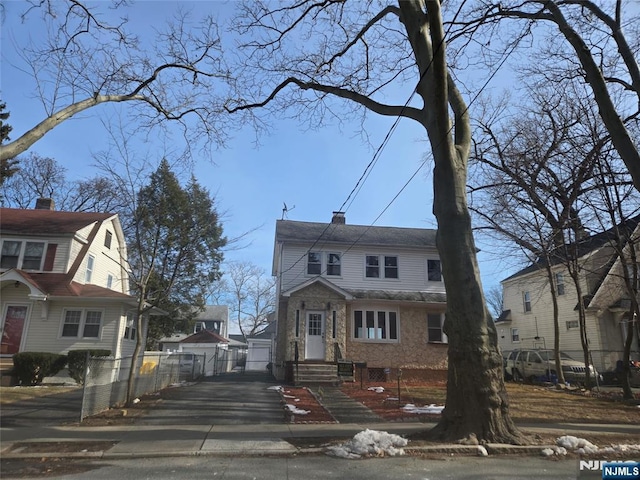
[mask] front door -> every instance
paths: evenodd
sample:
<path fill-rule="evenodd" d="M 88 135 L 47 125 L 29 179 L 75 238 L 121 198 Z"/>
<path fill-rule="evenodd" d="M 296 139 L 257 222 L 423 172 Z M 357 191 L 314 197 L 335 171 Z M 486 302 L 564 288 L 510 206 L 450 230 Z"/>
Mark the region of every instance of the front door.
<path fill-rule="evenodd" d="M 2 337 L 0 347 L 0 354 L 14 354 L 19 352 L 27 316 L 28 306 L 8 305 L 6 311 L 2 327 Z"/>
<path fill-rule="evenodd" d="M 325 348 L 324 333 L 325 329 L 324 314 L 323 312 L 307 312 L 307 318 L 305 359 L 325 360 Z"/>

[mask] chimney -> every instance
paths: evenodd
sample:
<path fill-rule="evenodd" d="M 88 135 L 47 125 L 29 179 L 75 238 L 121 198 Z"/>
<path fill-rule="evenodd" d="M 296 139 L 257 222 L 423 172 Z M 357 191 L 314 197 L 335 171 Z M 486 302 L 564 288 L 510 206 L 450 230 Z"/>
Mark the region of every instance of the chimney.
<path fill-rule="evenodd" d="M 331 223 L 334 224 L 344 224 L 346 223 L 345 214 L 344 212 L 334 211 L 332 216 L 332 220 Z"/>
<path fill-rule="evenodd" d="M 55 210 L 55 204 L 53 199 L 51 198 L 38 198 L 35 205 L 35 209 L 46 210 Z"/>

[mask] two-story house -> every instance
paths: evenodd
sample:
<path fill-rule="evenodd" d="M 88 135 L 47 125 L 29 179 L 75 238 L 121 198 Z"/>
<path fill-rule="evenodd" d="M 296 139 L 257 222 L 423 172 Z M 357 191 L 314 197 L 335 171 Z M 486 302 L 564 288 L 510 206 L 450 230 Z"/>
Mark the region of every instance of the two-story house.
<path fill-rule="evenodd" d="M 544 260 L 535 262 L 502 281 L 503 293 L 503 311 L 496 323 L 499 345 L 504 352 L 520 349 L 540 348 L 553 349 L 554 339 L 552 288 L 556 292 L 559 313 L 560 349 L 578 361 L 583 355 L 580 333 L 577 290 L 564 262 L 558 255 L 552 262 L 553 282 L 549 281 Z M 593 363 L 600 372 L 615 370 L 617 362 L 621 359 L 629 322 L 637 322 L 635 317 L 629 318 L 630 296 L 624 284 L 623 266 L 614 246 L 618 241 L 614 235 L 614 228 L 600 233 L 580 239 L 577 245 L 578 257 L 575 263 L 579 269 L 579 279 L 586 316 L 586 333 Z M 640 248 L 640 230 L 637 217 L 617 227 L 619 232 L 627 232 L 626 247 L 628 252 L 629 239 Z M 632 346 L 632 359 L 639 360 L 640 354 L 637 323 Z"/>
<path fill-rule="evenodd" d="M 338 360 L 347 359 L 366 367 L 365 374 L 374 379 L 395 378 L 401 368 L 403 378 L 428 375 L 446 376 L 447 339 L 442 330 L 446 305 L 446 296 L 435 239 L 435 230 L 425 229 L 348 225 L 342 212 L 334 212 L 331 223 L 320 223 L 280 220 L 276 224 L 273 275 L 277 277 L 277 326 L 274 373 L 278 379 L 295 380 L 294 374 L 302 363 L 335 365 Z"/>
<path fill-rule="evenodd" d="M 129 283 L 126 265 L 127 253 L 123 232 L 117 215 L 106 213 L 87 213 L 55 211 L 51 200 L 40 199 L 35 210 L 0 208 L 0 283 L 2 335 L 0 355 L 7 361 L 14 353 L 29 351 L 64 353 L 76 349 L 108 349 L 117 357 L 131 355 L 134 349 L 137 335 L 147 335 L 137 331 L 134 315 L 137 300 L 129 294 Z"/>

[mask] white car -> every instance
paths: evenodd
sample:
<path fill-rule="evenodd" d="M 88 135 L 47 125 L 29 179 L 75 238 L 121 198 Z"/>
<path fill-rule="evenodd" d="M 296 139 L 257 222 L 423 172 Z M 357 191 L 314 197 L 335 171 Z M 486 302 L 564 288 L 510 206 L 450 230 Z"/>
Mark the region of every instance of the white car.
<path fill-rule="evenodd" d="M 542 350 L 533 349 L 529 350 L 515 350 L 511 352 L 507 358 L 505 369 L 512 376 L 515 381 L 522 381 L 524 380 L 535 381 L 541 378 L 551 381 L 556 377 L 555 352 L 552 350 Z M 576 360 L 564 353 L 560 351 L 560 357 L 565 380 L 571 383 L 584 383 L 586 378 L 586 369 L 584 363 Z M 594 381 L 599 374 L 592 365 L 589 365 L 590 377 Z"/>

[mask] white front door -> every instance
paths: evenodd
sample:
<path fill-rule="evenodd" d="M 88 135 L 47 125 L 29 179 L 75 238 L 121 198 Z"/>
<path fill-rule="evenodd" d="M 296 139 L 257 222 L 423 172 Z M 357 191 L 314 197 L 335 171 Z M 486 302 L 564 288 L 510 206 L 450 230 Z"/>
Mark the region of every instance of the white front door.
<path fill-rule="evenodd" d="M 324 360 L 325 356 L 325 348 L 324 333 L 325 329 L 324 314 L 323 312 L 307 312 L 307 321 L 305 349 L 305 359 L 309 359 Z"/>

